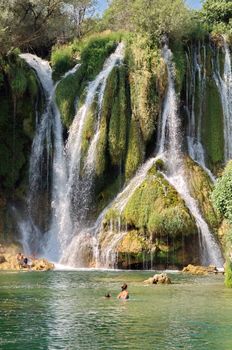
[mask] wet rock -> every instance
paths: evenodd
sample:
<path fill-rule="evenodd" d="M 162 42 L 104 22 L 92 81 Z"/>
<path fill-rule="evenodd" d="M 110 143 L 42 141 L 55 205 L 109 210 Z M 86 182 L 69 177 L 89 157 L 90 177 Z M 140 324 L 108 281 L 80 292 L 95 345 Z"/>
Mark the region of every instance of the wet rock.
<path fill-rule="evenodd" d="M 53 270 L 55 266 L 53 266 L 55 265 L 47 260 L 47 259 L 42 258 L 40 259 L 36 259 L 32 262 L 31 267 L 32 270 L 37 271 L 48 271 Z"/>
<path fill-rule="evenodd" d="M 188 273 L 196 275 L 208 275 L 210 273 L 218 273 L 217 267 L 213 265 L 205 266 L 197 266 L 189 264 L 188 266 L 183 268 L 182 272 L 187 273 Z"/>
<path fill-rule="evenodd" d="M 166 273 L 162 273 L 160 274 L 156 274 L 152 277 L 144 281 L 144 283 L 149 284 L 171 284 L 171 280 L 170 279 Z"/>
<path fill-rule="evenodd" d="M 0 258 L 0 264 L 7 262 L 6 261 L 6 259 L 4 255 L 1 255 Z"/>

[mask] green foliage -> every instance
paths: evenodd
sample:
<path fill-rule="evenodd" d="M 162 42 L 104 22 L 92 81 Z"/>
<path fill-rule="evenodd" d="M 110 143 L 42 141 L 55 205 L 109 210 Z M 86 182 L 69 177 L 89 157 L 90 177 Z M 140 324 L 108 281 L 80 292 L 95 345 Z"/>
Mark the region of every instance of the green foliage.
<path fill-rule="evenodd" d="M 81 65 L 75 74 L 68 76 L 59 83 L 56 90 L 56 100 L 61 113 L 61 117 L 64 125 L 68 128 L 70 125 L 74 116 L 74 108 L 76 97 L 78 97 L 79 107 L 82 102 L 83 104 L 83 94 L 87 84 L 89 81 L 93 80 L 100 71 L 106 59 L 114 50 L 117 44 L 117 40 L 121 36 L 112 34 L 101 34 L 103 35 L 96 36 L 96 35 L 77 43 L 78 42 L 71 44 L 72 57 L 80 56 L 81 60 Z M 58 70 L 55 65 L 53 69 Z"/>
<path fill-rule="evenodd" d="M 212 76 L 208 75 L 206 81 L 205 98 L 205 102 L 203 108 L 203 113 L 204 117 L 202 121 L 202 131 L 201 129 L 202 137 L 202 142 L 205 148 L 208 157 L 208 161 L 210 168 L 215 169 L 223 163 L 224 159 L 224 152 L 223 117 L 223 113 L 220 96 L 217 88 Z"/>
<path fill-rule="evenodd" d="M 89 111 L 83 128 L 82 139 L 82 143 L 81 147 L 82 149 L 82 153 L 84 156 L 87 152 L 91 141 L 94 135 L 96 122 L 96 102 L 93 102 L 93 103 Z"/>
<path fill-rule="evenodd" d="M 156 46 L 151 47 L 147 39 L 141 36 L 133 36 L 128 40 L 126 56 L 126 61 L 128 61 L 129 69 L 130 88 L 131 98 L 131 108 L 136 120 L 137 120 L 141 130 L 143 139 L 145 143 L 149 142 L 154 134 L 161 106 L 163 96 L 165 92 L 167 81 L 166 67 L 161 57 L 161 52 Z"/>
<path fill-rule="evenodd" d="M 175 77 L 176 87 L 177 92 L 180 92 L 183 85 L 184 80 L 185 76 L 186 68 L 186 58 L 184 48 L 182 43 L 175 42 L 172 46 L 171 48 L 173 53 L 173 60 L 175 64 L 175 69 L 176 69 L 175 73 Z"/>
<path fill-rule="evenodd" d="M 191 15 L 183 0 L 175 0 L 171 1 L 159 0 L 135 0 L 132 2 L 128 0 L 112 0 L 109 8 L 106 12 L 104 19 L 108 26 L 114 30 L 120 29 L 124 29 L 136 32 L 139 32 L 146 36 L 153 42 L 159 41 L 163 35 L 167 35 L 170 37 L 180 38 L 186 34 L 190 25 Z"/>
<path fill-rule="evenodd" d="M 225 283 L 226 287 L 231 288 L 232 288 L 232 262 L 228 259 L 227 263 L 226 261 L 225 274 Z"/>
<path fill-rule="evenodd" d="M 231 33 L 232 35 L 232 4 L 231 0 L 205 0 L 203 4 L 203 8 L 201 12 L 201 15 L 203 19 L 204 23 L 206 23 L 208 28 L 206 29 L 219 33 L 226 33 L 227 31 Z"/>
<path fill-rule="evenodd" d="M 185 170 L 188 178 L 188 182 L 191 194 L 197 201 L 200 209 L 205 219 L 210 227 L 216 232 L 219 226 L 220 222 L 220 218 L 214 208 L 212 203 L 211 196 L 213 189 L 213 184 L 208 174 L 196 163 L 190 158 L 186 156 L 185 161 Z"/>
<path fill-rule="evenodd" d="M 126 77 L 125 76 L 125 67 L 116 67 L 115 70 L 116 75 L 116 79 L 115 83 L 118 90 L 115 90 L 115 94 L 114 99 L 112 103 L 112 107 L 110 120 L 109 127 L 109 133 L 108 137 L 109 143 L 109 151 L 111 158 L 113 164 L 120 164 L 124 159 L 126 152 L 127 128 L 128 121 L 127 118 L 127 101 L 125 81 Z"/>
<path fill-rule="evenodd" d="M 71 45 L 62 45 L 64 46 L 58 45 L 60 46 L 55 46 L 52 48 L 51 57 L 51 64 L 53 68 L 53 77 L 56 81 L 57 80 L 66 72 L 70 69 L 76 64 L 76 60 L 74 55 L 73 50 Z"/>
<path fill-rule="evenodd" d="M 147 176 L 146 180 L 138 188 L 131 197 L 122 214 L 128 225 L 135 228 L 140 231 L 146 232 L 154 238 L 161 236 L 179 236 L 192 234 L 197 231 L 196 229 L 194 220 L 191 216 L 183 201 L 173 187 L 171 187 L 167 181 L 158 173 L 154 176 Z"/>
<path fill-rule="evenodd" d="M 221 177 L 218 178 L 216 182 L 215 187 L 212 194 L 212 199 L 214 204 L 216 208 L 222 216 L 224 216 L 231 224 L 232 222 L 232 161 L 229 161 Z"/>
<path fill-rule="evenodd" d="M 136 120 L 132 117 L 130 124 L 129 136 L 128 143 L 128 149 L 126 158 L 125 171 L 126 180 L 129 180 L 135 173 L 139 166 L 142 162 L 144 158 L 144 147 L 140 133 Z"/>
<path fill-rule="evenodd" d="M 38 97 L 38 83 L 34 72 L 28 66 L 25 62 L 18 57 L 18 52 L 14 51 L 9 55 L 1 60 L 1 72 L 4 78 L 4 83 L 0 88 L 0 136 L 1 140 L 0 157 L 0 190 L 9 193 L 14 189 L 23 183 L 26 176 L 25 171 L 27 162 L 29 158 L 30 146 L 34 133 L 35 117 L 35 102 Z"/>

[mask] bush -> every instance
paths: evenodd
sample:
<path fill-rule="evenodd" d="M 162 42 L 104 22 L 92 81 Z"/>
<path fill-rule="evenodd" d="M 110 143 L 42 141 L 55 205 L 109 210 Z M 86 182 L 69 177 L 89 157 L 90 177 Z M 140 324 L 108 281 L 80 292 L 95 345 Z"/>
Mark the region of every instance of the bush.
<path fill-rule="evenodd" d="M 232 225 L 232 161 L 229 161 L 221 177 L 217 179 L 214 190 L 213 189 L 212 198 L 213 202 L 216 208 L 222 216 L 224 216 Z"/>
<path fill-rule="evenodd" d="M 54 80 L 58 80 L 62 75 L 70 69 L 77 63 L 77 59 L 75 58 L 73 50 L 72 45 L 68 46 L 69 45 L 65 45 L 61 46 L 55 46 L 52 48 L 51 57 L 51 64 L 53 68 L 53 76 Z"/>

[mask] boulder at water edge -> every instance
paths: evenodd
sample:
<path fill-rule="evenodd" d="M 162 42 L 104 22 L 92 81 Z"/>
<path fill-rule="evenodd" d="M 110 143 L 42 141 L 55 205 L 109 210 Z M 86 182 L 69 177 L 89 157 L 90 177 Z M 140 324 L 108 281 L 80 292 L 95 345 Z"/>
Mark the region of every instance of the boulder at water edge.
<path fill-rule="evenodd" d="M 167 275 L 166 273 L 162 273 L 160 274 L 156 274 L 152 277 L 144 281 L 144 283 L 149 284 L 171 284 L 171 280 L 170 279 Z"/>
<path fill-rule="evenodd" d="M 207 266 L 209 267 L 203 266 L 196 266 L 189 264 L 188 266 L 183 268 L 182 272 L 188 273 L 196 275 L 208 275 L 208 273 L 217 273 L 218 271 L 216 267 L 217 266 L 211 265 Z"/>

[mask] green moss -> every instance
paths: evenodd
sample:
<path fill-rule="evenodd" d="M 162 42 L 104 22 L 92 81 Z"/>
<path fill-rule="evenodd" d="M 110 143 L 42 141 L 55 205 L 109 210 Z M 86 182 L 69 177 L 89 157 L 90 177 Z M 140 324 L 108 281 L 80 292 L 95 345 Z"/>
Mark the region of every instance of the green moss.
<path fill-rule="evenodd" d="M 154 238 L 158 236 L 179 236 L 192 234 L 197 231 L 194 220 L 191 216 L 182 199 L 178 195 L 177 193 L 162 176 L 149 176 L 135 192 L 130 199 L 123 212 L 123 216 L 128 225 L 134 227 L 139 230 L 145 231 Z"/>
<path fill-rule="evenodd" d="M 57 87 L 56 92 L 56 100 L 61 113 L 61 117 L 64 125 L 69 128 L 73 119 L 75 110 L 75 102 L 77 98 L 80 106 L 84 101 L 85 89 L 89 81 L 93 80 L 101 70 L 106 59 L 114 50 L 116 46 L 118 37 L 113 35 L 104 35 L 106 36 L 92 37 L 81 42 L 75 43 L 72 44 L 72 49 L 73 55 L 79 55 L 81 66 L 74 75 L 70 75 L 61 81 Z"/>
<path fill-rule="evenodd" d="M 88 149 L 91 141 L 94 135 L 96 122 L 97 115 L 96 114 L 96 101 L 94 101 L 91 107 L 88 112 L 88 114 L 86 118 L 85 123 L 83 127 L 82 140 L 81 149 L 82 147 L 82 154 L 85 155 L 86 155 Z"/>
<path fill-rule="evenodd" d="M 128 145 L 128 149 L 126 158 L 125 171 L 126 180 L 129 180 L 135 173 L 141 163 L 143 162 L 144 158 L 144 146 L 136 120 L 132 117 L 130 124 L 129 136 Z"/>
<path fill-rule="evenodd" d="M 167 81 L 167 74 L 166 67 L 162 59 L 160 50 L 156 47 L 151 47 L 144 37 L 136 36 L 129 41 L 126 54 L 126 60 L 128 63 L 130 73 L 129 77 L 131 94 L 131 106 L 133 114 L 140 127 L 142 136 L 145 143 L 148 143 L 152 138 L 156 129 L 157 122 L 162 101 L 165 92 Z"/>
<path fill-rule="evenodd" d="M 186 68 L 186 59 L 183 44 L 180 42 L 175 42 L 172 46 L 173 58 L 175 65 L 176 73 L 175 77 L 176 87 L 177 92 L 180 92 L 183 85 L 184 80 L 185 76 Z"/>
<path fill-rule="evenodd" d="M 231 288 L 232 288 L 232 263 L 229 259 L 226 263 L 225 274 L 225 283 L 226 287 Z"/>
<path fill-rule="evenodd" d="M 223 112 L 222 108 L 221 101 L 218 90 L 214 81 L 212 77 L 208 77 L 206 81 L 205 99 L 205 103 L 203 107 L 203 115 L 204 117 L 202 121 L 202 142 L 206 151 L 207 159 L 209 165 L 211 169 L 215 169 L 223 163 L 224 159 L 224 145 L 223 122 Z"/>
<path fill-rule="evenodd" d="M 127 106 L 125 84 L 125 67 L 116 67 L 115 70 L 117 74 L 116 79 L 117 86 L 117 90 L 114 89 L 116 93 L 113 101 L 110 120 L 109 127 L 109 134 L 108 138 L 109 142 L 109 151 L 112 163 L 116 165 L 120 165 L 120 163 L 124 160 L 126 152 L 127 138 L 127 128 L 129 116 L 128 118 L 127 113 Z"/>
<path fill-rule="evenodd" d="M 16 195 L 24 192 L 18 189 L 24 183 L 27 176 L 26 171 L 28 164 L 31 146 L 31 142 L 33 138 L 35 125 L 35 106 L 39 96 L 39 85 L 37 81 L 35 73 L 29 67 L 22 59 L 18 57 L 18 53 L 12 52 L 10 55 L 2 59 L 0 70 L 4 77 L 4 83 L 0 89 L 0 136 L 1 140 L 0 159 L 0 190 L 5 192 L 9 195 Z M 24 191 L 26 190 L 24 185 Z"/>
<path fill-rule="evenodd" d="M 57 45 L 52 48 L 51 57 L 51 64 L 53 68 L 53 78 L 54 80 L 58 80 L 62 75 L 74 66 L 77 62 L 76 58 L 74 54 L 72 45 Z"/>
<path fill-rule="evenodd" d="M 216 232 L 220 224 L 220 218 L 213 206 L 211 198 L 212 193 L 213 189 L 213 184 L 209 176 L 199 165 L 189 158 L 186 157 L 185 159 L 186 169 L 186 173 L 188 177 L 188 181 L 190 188 L 191 193 L 193 197 L 197 200 L 200 209 L 205 219 L 211 228 Z"/>

